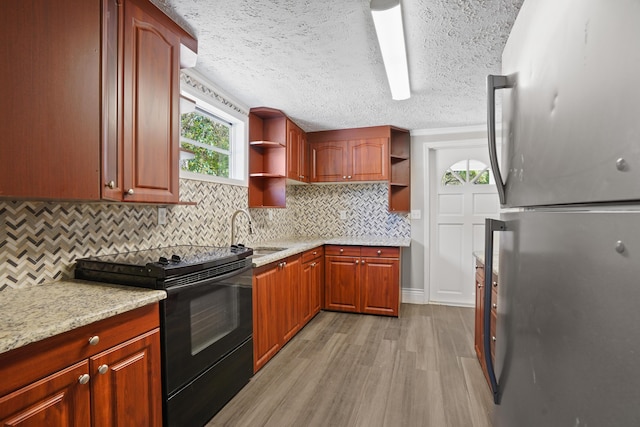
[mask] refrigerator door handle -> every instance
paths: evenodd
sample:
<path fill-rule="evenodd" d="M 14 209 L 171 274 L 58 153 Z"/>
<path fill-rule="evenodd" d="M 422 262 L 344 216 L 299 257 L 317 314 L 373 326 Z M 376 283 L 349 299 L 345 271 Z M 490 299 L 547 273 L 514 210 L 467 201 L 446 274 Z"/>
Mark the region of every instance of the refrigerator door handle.
<path fill-rule="evenodd" d="M 501 205 L 505 205 L 506 201 L 505 189 L 505 185 L 500 172 L 500 168 L 497 156 L 496 139 L 495 112 L 495 90 L 500 89 L 514 87 L 507 76 L 499 75 L 488 75 L 487 80 L 487 88 L 488 106 L 487 111 L 488 115 L 487 119 L 488 125 L 488 144 L 491 167 L 494 178 L 495 179 Z"/>
<path fill-rule="evenodd" d="M 493 235 L 495 231 L 506 231 L 506 225 L 504 221 L 489 218 L 485 218 L 485 246 L 484 251 L 485 261 L 484 296 L 483 319 L 483 351 L 491 388 L 493 395 L 495 404 L 499 404 L 500 399 L 499 388 L 496 376 L 494 364 L 491 355 L 491 311 L 493 259 Z"/>

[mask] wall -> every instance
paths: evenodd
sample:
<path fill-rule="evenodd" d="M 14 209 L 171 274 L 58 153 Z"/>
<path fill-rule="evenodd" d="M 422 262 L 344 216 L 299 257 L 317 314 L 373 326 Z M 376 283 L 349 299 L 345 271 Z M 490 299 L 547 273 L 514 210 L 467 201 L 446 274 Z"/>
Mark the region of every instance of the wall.
<path fill-rule="evenodd" d="M 230 216 L 237 209 L 247 207 L 247 188 L 243 187 L 182 179 L 180 183 L 181 200 L 198 202 L 197 206 L 173 206 L 167 208 L 167 225 L 157 225 L 157 206 L 96 203 L 73 203 L 18 201 L 0 201 L 0 289 L 26 287 L 72 277 L 75 258 L 183 244 L 224 246 L 230 243 Z M 396 237 L 409 237 L 410 225 L 406 215 L 388 214 L 386 183 L 371 184 L 312 186 L 288 186 L 287 209 L 251 209 L 257 234 L 248 237 L 245 217 L 238 217 L 238 236 L 241 241 L 274 239 L 289 236 L 359 236 L 372 235 Z M 343 209 L 348 211 L 347 220 L 340 220 L 337 211 Z M 269 221 L 269 210 L 273 217 Z"/>

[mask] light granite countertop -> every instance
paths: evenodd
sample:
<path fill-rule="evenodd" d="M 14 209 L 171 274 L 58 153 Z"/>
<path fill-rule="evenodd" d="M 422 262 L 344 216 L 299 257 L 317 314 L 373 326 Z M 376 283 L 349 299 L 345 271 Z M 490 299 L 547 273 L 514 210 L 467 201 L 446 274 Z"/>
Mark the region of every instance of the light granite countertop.
<path fill-rule="evenodd" d="M 20 289 L 8 289 L 0 292 L 0 353 L 8 351 L 64 332 L 159 301 L 166 298 L 165 291 L 75 280 L 67 280 Z"/>
<path fill-rule="evenodd" d="M 314 248 L 325 244 L 336 245 L 378 246 L 395 247 L 409 247 L 411 242 L 411 238 L 391 238 L 375 236 L 369 237 L 300 237 L 248 243 L 247 245 L 255 250 L 258 248 L 283 248 L 283 250 L 270 254 L 259 257 L 253 259 L 253 267 L 260 267 Z"/>

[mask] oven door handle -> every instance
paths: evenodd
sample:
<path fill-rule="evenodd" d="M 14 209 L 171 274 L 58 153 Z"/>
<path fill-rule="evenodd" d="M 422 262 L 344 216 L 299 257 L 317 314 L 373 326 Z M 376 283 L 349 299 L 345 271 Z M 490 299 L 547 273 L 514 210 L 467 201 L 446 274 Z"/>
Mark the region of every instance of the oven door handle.
<path fill-rule="evenodd" d="M 232 272 L 222 275 L 197 281 L 197 282 L 174 286 L 170 286 L 166 288 L 167 295 L 171 295 L 185 290 L 191 288 L 195 287 L 200 286 L 205 282 L 213 283 L 222 281 L 235 276 L 239 275 L 248 271 L 253 268 L 250 263 L 249 265 L 241 269 L 232 271 Z"/>

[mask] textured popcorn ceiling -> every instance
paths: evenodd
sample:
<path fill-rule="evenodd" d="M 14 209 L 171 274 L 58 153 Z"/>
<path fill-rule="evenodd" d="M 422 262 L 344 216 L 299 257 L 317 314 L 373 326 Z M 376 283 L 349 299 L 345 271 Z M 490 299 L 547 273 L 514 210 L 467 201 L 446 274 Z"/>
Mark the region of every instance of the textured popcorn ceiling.
<path fill-rule="evenodd" d="M 392 101 L 367 0 L 151 0 L 199 39 L 198 69 L 207 76 L 221 89 L 250 107 L 267 106 L 281 109 L 306 131 L 390 124 L 409 129 L 421 129 L 484 124 L 486 120 L 485 81 L 488 73 L 499 73 L 501 53 L 511 27 L 523 0 L 402 0 L 412 97 L 404 101 Z"/>

